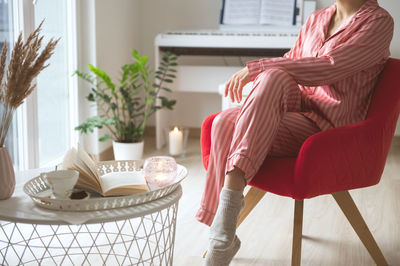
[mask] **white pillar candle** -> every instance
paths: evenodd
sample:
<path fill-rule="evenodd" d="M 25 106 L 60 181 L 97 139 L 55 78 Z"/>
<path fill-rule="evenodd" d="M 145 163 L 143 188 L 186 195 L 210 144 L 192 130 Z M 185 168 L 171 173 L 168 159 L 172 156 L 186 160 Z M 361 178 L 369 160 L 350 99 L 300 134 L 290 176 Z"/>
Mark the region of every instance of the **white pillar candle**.
<path fill-rule="evenodd" d="M 170 155 L 179 155 L 183 153 L 183 133 L 176 127 L 175 126 L 173 130 L 169 132 L 169 151 Z"/>

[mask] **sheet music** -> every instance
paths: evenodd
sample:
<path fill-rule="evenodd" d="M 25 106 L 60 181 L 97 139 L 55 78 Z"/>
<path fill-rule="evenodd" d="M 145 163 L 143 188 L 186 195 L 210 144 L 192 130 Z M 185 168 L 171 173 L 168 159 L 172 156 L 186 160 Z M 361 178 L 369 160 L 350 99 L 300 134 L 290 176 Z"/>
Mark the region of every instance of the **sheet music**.
<path fill-rule="evenodd" d="M 304 0 L 296 0 L 296 25 L 302 25 L 303 23 L 303 14 Z"/>
<path fill-rule="evenodd" d="M 240 25 L 253 24 L 251 25 L 259 24 L 260 12 L 260 0 L 225 0 L 223 14 L 223 24 Z"/>
<path fill-rule="evenodd" d="M 293 25 L 293 20 L 295 9 L 295 0 L 261 0 L 261 11 L 259 24 L 263 24 L 284 25 L 286 26 Z"/>

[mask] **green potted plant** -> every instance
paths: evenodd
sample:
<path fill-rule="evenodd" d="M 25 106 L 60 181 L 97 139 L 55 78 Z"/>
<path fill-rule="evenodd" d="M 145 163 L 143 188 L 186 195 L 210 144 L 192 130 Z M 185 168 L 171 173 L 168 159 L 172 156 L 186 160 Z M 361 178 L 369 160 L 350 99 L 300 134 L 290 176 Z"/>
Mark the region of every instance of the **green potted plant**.
<path fill-rule="evenodd" d="M 95 128 L 101 129 L 105 127 L 109 130 L 109 134 L 106 134 L 98 140 L 105 141 L 111 138 L 113 139 L 114 156 L 116 160 L 136 160 L 142 158 L 143 150 L 143 134 L 149 117 L 158 110 L 165 108 L 172 110 L 176 102 L 160 94 L 161 91 L 171 92 L 171 90 L 164 83 L 172 83 L 175 77 L 177 62 L 177 56 L 167 51 L 163 56 L 158 70 L 154 73 L 150 70 L 147 64 L 148 56 L 141 56 L 136 50 L 132 50 L 132 55 L 133 63 L 122 66 L 122 73 L 118 85 L 113 82 L 108 74 L 99 68 L 92 65 L 88 65 L 91 74 L 84 73 L 79 71 L 74 72 L 80 77 L 88 82 L 92 85 L 91 91 L 87 97 L 89 101 L 97 103 L 99 110 L 99 115 L 91 117 L 75 128 L 83 134 L 93 132 Z"/>

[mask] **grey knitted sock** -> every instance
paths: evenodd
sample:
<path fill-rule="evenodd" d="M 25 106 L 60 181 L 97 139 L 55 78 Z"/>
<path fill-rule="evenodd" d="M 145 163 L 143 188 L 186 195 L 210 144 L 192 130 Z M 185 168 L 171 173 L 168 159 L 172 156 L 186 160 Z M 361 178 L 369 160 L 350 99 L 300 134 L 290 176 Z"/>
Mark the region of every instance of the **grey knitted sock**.
<path fill-rule="evenodd" d="M 206 266 L 228 266 L 239 249 L 240 249 L 241 243 L 237 236 L 235 234 L 235 236 L 231 244 L 231 245 L 226 248 L 223 249 L 219 248 L 211 248 L 211 244 L 207 253 L 206 258 Z"/>
<path fill-rule="evenodd" d="M 240 240 L 235 236 L 237 220 L 244 203 L 242 191 L 237 191 L 223 188 L 220 194 L 220 199 L 218 208 L 212 224 L 210 228 L 210 243 L 209 250 L 206 257 L 206 265 L 216 265 L 220 266 L 224 265 L 228 265 L 240 247 Z"/>

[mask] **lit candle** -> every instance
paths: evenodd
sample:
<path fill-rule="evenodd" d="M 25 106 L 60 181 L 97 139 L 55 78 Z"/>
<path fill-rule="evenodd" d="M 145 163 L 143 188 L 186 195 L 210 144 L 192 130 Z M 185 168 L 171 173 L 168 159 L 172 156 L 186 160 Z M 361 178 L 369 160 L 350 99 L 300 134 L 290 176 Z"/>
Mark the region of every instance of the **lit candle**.
<path fill-rule="evenodd" d="M 160 174 L 155 177 L 155 181 L 158 183 L 163 183 L 167 178 L 166 174 Z"/>
<path fill-rule="evenodd" d="M 171 157 L 165 156 L 157 156 L 155 157 L 151 157 L 145 160 L 144 165 L 144 172 L 146 180 L 151 190 L 160 188 L 169 185 L 173 182 L 177 175 L 177 165 L 175 159 Z"/>
<path fill-rule="evenodd" d="M 170 155 L 178 155 L 182 154 L 183 150 L 183 133 L 175 126 L 173 130 L 169 132 L 169 151 Z"/>

